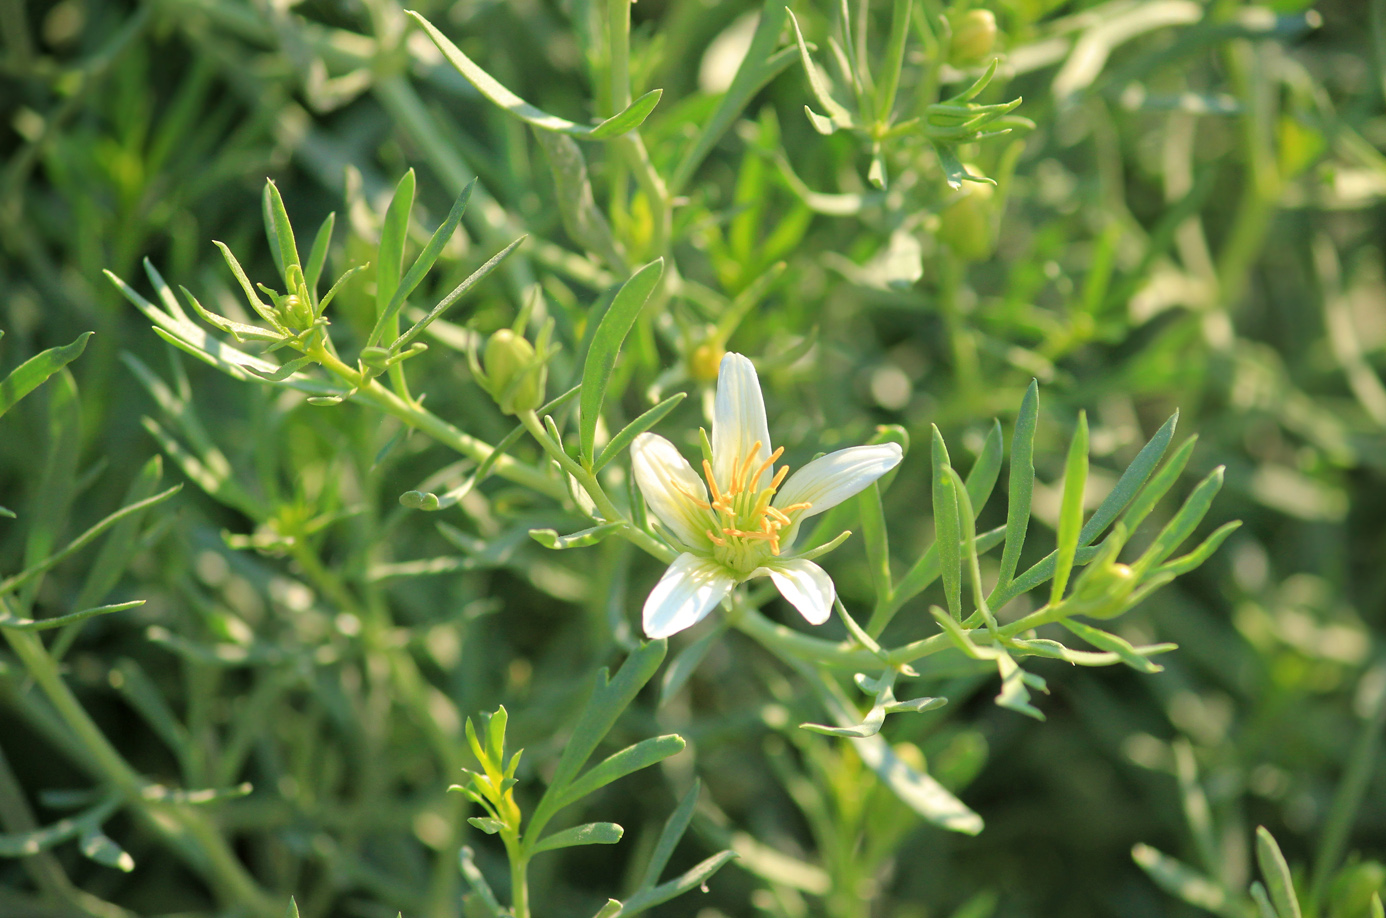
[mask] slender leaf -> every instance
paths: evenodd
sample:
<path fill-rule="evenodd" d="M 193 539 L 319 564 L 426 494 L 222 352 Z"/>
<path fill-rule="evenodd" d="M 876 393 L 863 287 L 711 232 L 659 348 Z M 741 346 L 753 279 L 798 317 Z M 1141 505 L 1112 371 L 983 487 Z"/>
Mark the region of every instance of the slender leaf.
<path fill-rule="evenodd" d="M 726 849 L 704 860 L 678 877 L 652 889 L 642 890 L 629 898 L 624 904 L 619 914 L 623 918 L 627 918 L 670 900 L 691 890 L 705 885 L 710 878 L 727 863 L 737 857 L 736 853 Z"/>
<path fill-rule="evenodd" d="M 679 392 L 668 397 L 643 413 L 614 436 L 601 451 L 593 465 L 593 471 L 597 472 L 629 446 L 638 435 L 647 431 L 655 425 L 686 397 L 686 393 Z"/>
<path fill-rule="evenodd" d="M 491 273 L 527 237 L 521 236 L 500 251 L 465 279 L 439 302 L 422 318 L 397 339 L 394 347 L 397 351 L 406 347 L 434 321 L 441 316 L 475 285 Z"/>
<path fill-rule="evenodd" d="M 1132 858 L 1160 888 L 1186 903 L 1227 918 L 1246 918 L 1245 913 L 1238 902 L 1220 885 L 1181 862 L 1146 844 L 1136 844 L 1132 849 Z"/>
<path fill-rule="evenodd" d="M 1057 530 L 1056 563 L 1049 604 L 1055 607 L 1061 602 L 1075 561 L 1083 520 L 1083 504 L 1088 472 L 1088 426 L 1085 412 L 1080 412 L 1078 425 L 1071 442 L 1065 467 L 1064 487 Z"/>
<path fill-rule="evenodd" d="M 555 809 L 561 809 L 594 792 L 602 787 L 638 770 L 648 767 L 682 751 L 687 744 L 682 737 L 671 734 L 646 739 L 616 753 L 594 766 L 564 790 Z"/>
<path fill-rule="evenodd" d="M 701 790 L 701 782 L 695 778 L 673 813 L 669 817 L 664 826 L 642 874 L 639 889 L 650 889 L 656 885 L 676 847 L 689 826 Z"/>
<path fill-rule="evenodd" d="M 564 536 L 559 535 L 554 529 L 534 529 L 529 531 L 529 535 L 537 542 L 547 548 L 557 550 L 589 546 L 597 543 L 623 528 L 627 524 L 621 521 L 604 524 Z"/>
<path fill-rule="evenodd" d="M 0 416 L 51 376 L 76 359 L 84 350 L 92 332 L 85 332 L 68 345 L 47 349 L 34 356 L 9 373 L 0 383 Z"/>
<path fill-rule="evenodd" d="M 11 629 L 23 631 L 35 631 L 48 630 L 72 624 L 98 616 L 123 611 L 143 605 L 146 600 L 134 600 L 121 603 L 93 607 L 51 618 L 33 620 L 13 617 L 8 610 L 0 611 L 0 629 Z"/>
<path fill-rule="evenodd" d="M 409 295 L 415 290 L 435 264 L 444 247 L 455 231 L 464 213 L 476 182 L 473 178 L 458 196 L 445 219 L 437 228 L 426 245 L 394 288 L 385 307 L 380 313 L 369 341 L 371 345 L 380 345 L 389 323 L 395 320 Z M 385 239 L 382 233 L 381 256 L 383 262 L 385 253 Z M 388 343 L 397 353 L 403 345 Z M 379 286 L 377 292 L 379 303 Z M 391 276 L 398 278 L 397 273 Z"/>
<path fill-rule="evenodd" d="M 501 84 L 463 53 L 457 46 L 420 14 L 412 10 L 407 12 L 424 30 L 450 64 L 486 98 L 519 119 L 541 129 L 594 139 L 608 139 L 625 133 L 639 126 L 658 102 L 662 90 L 653 90 L 637 99 L 619 113 L 595 126 L 583 126 L 546 112 L 530 104 Z"/>
<path fill-rule="evenodd" d="M 593 336 L 584 364 L 580 397 L 580 446 L 582 463 L 590 469 L 593 464 L 596 426 L 612 372 L 622 344 L 640 312 L 661 278 L 664 266 L 662 257 L 637 270 L 622 286 L 609 306 Z"/>
<path fill-rule="evenodd" d="M 1289 867 L 1276 841 L 1264 826 L 1258 826 L 1256 850 L 1258 863 L 1270 897 L 1280 918 L 1303 918 Z"/>
<path fill-rule="evenodd" d="M 962 621 L 961 588 L 961 562 L 959 512 L 956 493 L 948 472 L 951 468 L 947 449 L 941 434 L 935 425 L 931 425 L 932 441 L 932 495 L 936 535 L 935 542 L 939 552 L 940 566 L 948 609 L 955 620 Z"/>
<path fill-rule="evenodd" d="M 264 222 L 268 240 L 274 260 L 280 276 L 284 278 L 287 286 L 288 278 L 288 270 L 290 266 L 301 269 L 301 265 L 293 232 L 284 204 L 276 185 L 272 180 L 267 180 L 262 199 Z M 297 291 L 286 289 L 286 293 L 291 294 Z"/>
<path fill-rule="evenodd" d="M 1013 579 L 1028 529 L 1034 481 L 1033 445 L 1038 413 L 1038 384 L 1032 380 L 1022 401 L 1012 439 L 1010 469 L 1008 483 L 1008 507 L 1005 542 L 1001 559 L 998 586 L 1009 585 Z"/>
<path fill-rule="evenodd" d="M 620 841 L 624 833 L 624 829 L 616 823 L 600 822 L 581 825 L 549 835 L 531 849 L 532 854 L 573 846 L 597 844 L 614 844 Z"/>

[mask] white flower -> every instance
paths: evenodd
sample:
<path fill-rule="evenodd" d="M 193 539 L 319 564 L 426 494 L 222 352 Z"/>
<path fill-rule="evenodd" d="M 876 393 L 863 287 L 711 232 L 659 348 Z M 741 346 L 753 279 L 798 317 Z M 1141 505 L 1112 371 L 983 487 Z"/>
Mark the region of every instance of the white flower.
<path fill-rule="evenodd" d="M 644 603 L 643 628 L 649 638 L 667 637 L 700 622 L 740 581 L 768 575 L 780 592 L 811 624 L 821 624 L 829 618 L 836 594 L 831 578 L 814 562 L 789 554 L 801 521 L 849 499 L 899 463 L 903 452 L 897 443 L 848 448 L 817 458 L 786 480 L 788 466 L 774 467 L 784 448 L 771 452 L 764 405 L 755 368 L 745 356 L 728 352 L 720 363 L 709 458 L 703 460 L 701 478 L 668 439 L 649 433 L 638 435 L 631 448 L 634 477 L 650 510 L 682 549 Z"/>

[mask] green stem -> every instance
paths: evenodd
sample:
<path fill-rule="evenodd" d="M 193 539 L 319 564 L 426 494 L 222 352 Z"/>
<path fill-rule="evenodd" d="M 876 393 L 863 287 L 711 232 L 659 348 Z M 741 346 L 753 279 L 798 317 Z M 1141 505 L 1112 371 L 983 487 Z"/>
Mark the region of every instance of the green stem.
<path fill-rule="evenodd" d="M 201 815 L 180 807 L 159 805 L 145 795 L 151 785 L 129 766 L 84 710 L 61 677 L 58 668 L 37 635 L 10 629 L 0 629 L 22 663 L 52 704 L 67 728 L 72 732 L 88 758 L 84 765 L 99 777 L 109 782 L 127 803 L 196 871 L 203 874 L 227 904 L 238 904 L 259 915 L 279 917 L 281 909 L 249 875 L 214 826 Z"/>
<path fill-rule="evenodd" d="M 631 97 L 629 66 L 630 0 L 607 0 L 607 16 L 609 59 L 609 81 L 610 103 L 613 114 L 622 111 L 630 105 Z"/>
<path fill-rule="evenodd" d="M 357 398 L 368 402 L 458 452 L 480 463 L 486 460 L 495 450 L 491 445 L 466 433 L 435 415 L 416 402 L 407 401 L 374 380 L 363 382 L 361 374 L 320 346 L 311 351 L 315 360 L 352 386 L 359 387 Z M 494 473 L 559 501 L 565 497 L 564 487 L 542 471 L 504 454 L 494 464 Z"/>
<path fill-rule="evenodd" d="M 574 460 L 562 449 L 561 444 L 554 443 L 533 410 L 528 410 L 517 415 L 522 424 L 546 452 L 554 458 L 565 472 L 573 477 L 589 496 L 606 521 L 623 523 L 618 533 L 633 544 L 666 563 L 672 562 L 678 554 L 631 522 L 612 501 L 594 475 Z"/>

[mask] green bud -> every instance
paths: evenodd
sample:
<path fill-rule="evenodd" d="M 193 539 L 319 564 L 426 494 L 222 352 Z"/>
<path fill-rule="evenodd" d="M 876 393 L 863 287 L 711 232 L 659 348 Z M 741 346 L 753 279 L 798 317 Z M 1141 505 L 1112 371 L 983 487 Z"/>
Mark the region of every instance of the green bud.
<path fill-rule="evenodd" d="M 994 187 L 988 184 L 965 182 L 959 197 L 940 213 L 940 237 L 963 261 L 978 261 L 989 257 L 994 246 L 992 228 L 991 199 L 994 193 Z"/>
<path fill-rule="evenodd" d="M 362 349 L 359 355 L 362 364 L 368 368 L 378 371 L 383 371 L 390 356 L 390 352 L 386 347 L 370 346 Z"/>
<path fill-rule="evenodd" d="M 949 19 L 951 34 L 948 56 L 948 62 L 956 67 L 975 63 L 990 54 L 994 46 L 997 30 L 995 16 L 991 11 L 983 9 L 972 9 L 958 14 L 950 14 Z"/>
<path fill-rule="evenodd" d="M 283 298 L 281 305 L 281 311 L 286 325 L 296 330 L 303 330 L 309 328 L 313 322 L 312 306 L 303 298 L 296 294 L 291 294 Z"/>
<path fill-rule="evenodd" d="M 533 410 L 542 403 L 546 379 L 546 367 L 537 357 L 534 347 L 529 341 L 507 328 L 501 328 L 490 337 L 483 352 L 482 364 L 493 395 L 503 412 L 510 414 Z"/>

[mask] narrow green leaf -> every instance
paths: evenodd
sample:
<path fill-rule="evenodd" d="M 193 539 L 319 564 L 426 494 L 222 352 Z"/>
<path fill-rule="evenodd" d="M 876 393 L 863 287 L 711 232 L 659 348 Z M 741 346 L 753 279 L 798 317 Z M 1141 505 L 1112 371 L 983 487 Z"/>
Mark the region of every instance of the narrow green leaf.
<path fill-rule="evenodd" d="M 682 751 L 686 745 L 685 739 L 677 735 L 671 734 L 646 739 L 615 753 L 593 767 L 567 787 L 561 795 L 555 809 L 560 809 L 567 806 L 624 776 L 655 764 Z"/>
<path fill-rule="evenodd" d="M 1038 381 L 1032 380 L 1022 401 L 1012 439 L 1010 469 L 1008 483 L 1008 507 L 1005 542 L 1002 555 L 997 589 L 1010 584 L 1013 580 L 1028 529 L 1034 481 L 1033 445 L 1038 413 Z"/>
<path fill-rule="evenodd" d="M 1238 902 L 1223 887 L 1179 861 L 1146 844 L 1136 844 L 1132 849 L 1132 858 L 1161 889 L 1186 903 L 1227 918 L 1246 918 L 1245 913 Z"/>
<path fill-rule="evenodd" d="M 51 376 L 76 359 L 84 350 L 92 332 L 85 332 L 68 345 L 46 349 L 23 363 L 8 374 L 0 383 L 0 416 Z"/>
<path fill-rule="evenodd" d="M 1383 902 L 1379 893 L 1374 891 L 1371 898 L 1370 905 L 1370 918 L 1386 918 L 1386 907 L 1383 906 Z"/>
<path fill-rule="evenodd" d="M 1166 559 L 1186 539 L 1192 534 L 1208 511 L 1214 498 L 1222 486 L 1224 470 L 1220 465 L 1203 479 L 1144 553 L 1132 566 L 1135 576 L 1142 577 Z"/>
<path fill-rule="evenodd" d="M 868 565 L 877 604 L 888 602 L 893 588 L 890 566 L 888 535 L 878 482 L 873 482 L 857 496 Z"/>
<path fill-rule="evenodd" d="M 135 867 L 134 859 L 115 842 L 107 836 L 96 826 L 84 832 L 79 840 L 79 849 L 84 856 L 102 865 L 130 873 Z"/>
<path fill-rule="evenodd" d="M 300 914 L 294 898 L 291 895 L 289 904 L 286 913 L 286 918 L 300 918 Z"/>
<path fill-rule="evenodd" d="M 1215 552 L 1230 534 L 1241 526 L 1241 521 L 1231 521 L 1221 526 L 1211 534 L 1192 552 L 1161 565 L 1152 572 L 1154 575 L 1169 574 L 1180 576 L 1200 566 Z"/>
<path fill-rule="evenodd" d="M 1024 671 L 1009 654 L 998 650 L 996 660 L 1002 683 L 1001 689 L 994 701 L 998 706 L 1019 712 L 1040 721 L 1046 720 L 1045 714 L 1030 703 L 1030 694 L 1026 685 L 1040 678 Z M 1042 688 L 1042 681 L 1037 685 Z"/>
<path fill-rule="evenodd" d="M 604 213 L 596 202 L 584 156 L 577 142 L 567 135 L 535 129 L 534 135 L 544 153 L 553 177 L 559 212 L 565 230 L 573 242 L 599 256 L 609 265 L 623 274 L 630 270 L 624 252 L 617 242 Z"/>
<path fill-rule="evenodd" d="M 593 465 L 593 472 L 598 471 L 627 448 L 636 436 L 649 430 L 656 424 L 686 397 L 686 393 L 680 392 L 670 396 L 643 413 L 614 436 L 602 450 Z"/>
<path fill-rule="evenodd" d="M 272 308 L 264 303 L 259 297 L 244 270 L 235 256 L 225 244 L 214 239 L 212 243 L 218 247 L 245 295 L 249 303 L 261 317 L 275 326 L 279 327 Z M 109 277 L 116 281 L 118 286 L 124 288 L 125 284 L 113 275 L 108 273 Z M 152 264 L 146 258 L 146 271 L 154 270 Z"/>
<path fill-rule="evenodd" d="M 305 284 L 312 298 L 317 299 L 317 290 L 325 264 L 335 223 L 335 212 L 329 212 L 315 236 L 306 265 L 304 267 Z"/>
<path fill-rule="evenodd" d="M 905 52 L 905 47 L 913 3 L 909 0 L 894 0 L 890 30 L 884 55 L 884 68 L 876 87 L 876 119 L 879 124 L 889 123 L 892 114 Z"/>
<path fill-rule="evenodd" d="M 398 182 L 382 223 L 380 240 L 376 260 L 376 324 L 367 342 L 367 346 L 378 346 L 384 334 L 388 336 L 389 308 L 399 287 L 403 269 L 404 250 L 407 240 L 409 219 L 414 201 L 416 185 L 415 172 L 410 168 Z"/>
<path fill-rule="evenodd" d="M 501 84 L 463 53 L 457 46 L 420 14 L 408 9 L 407 14 L 417 21 L 451 65 L 486 98 L 519 119 L 540 129 L 595 139 L 606 139 L 623 134 L 637 126 L 645 119 L 658 101 L 661 90 L 655 90 L 642 96 L 621 112 L 594 127 L 581 125 L 548 113 L 530 104 Z"/>
<path fill-rule="evenodd" d="M 636 99 L 624 110 L 590 129 L 587 136 L 595 140 L 604 140 L 620 136 L 640 126 L 654 109 L 660 100 L 663 90 L 657 88 L 646 93 Z"/>
<path fill-rule="evenodd" d="M 604 524 L 564 536 L 559 535 L 555 529 L 531 529 L 529 534 L 535 541 L 547 548 L 557 550 L 590 546 L 599 542 L 623 528 L 627 524 L 621 521 Z"/>
<path fill-rule="evenodd" d="M 128 516 L 141 512 L 145 509 L 168 499 L 181 490 L 181 483 L 149 498 L 121 508 L 99 521 L 59 551 L 0 582 L 0 594 L 12 592 L 24 585 L 83 548 L 105 531 Z"/>
<path fill-rule="evenodd" d="M 608 384 L 623 342 L 633 326 L 640 311 L 660 280 L 664 265 L 662 257 L 637 270 L 619 289 L 595 332 L 584 363 L 580 399 L 580 446 L 582 463 L 590 469 L 593 464 L 596 427 Z"/>
<path fill-rule="evenodd" d="M 395 321 L 407 298 L 415 290 L 432 267 L 456 229 L 464 213 L 477 180 L 473 178 L 458 196 L 444 221 L 439 226 L 393 291 L 386 306 L 380 314 L 369 340 L 370 345 L 380 345 L 383 338 L 390 334 L 387 330 L 388 324 Z M 396 345 L 392 342 L 383 342 L 388 346 L 393 345 L 396 352 L 402 349 L 402 344 Z M 383 259 L 385 251 L 385 241 L 382 233 L 381 254 Z M 407 228 L 407 212 L 405 218 Z"/>
<path fill-rule="evenodd" d="M 537 833 L 559 808 L 559 800 L 567 794 L 578 773 L 619 716 L 658 669 L 667 651 L 667 640 L 660 639 L 645 643 L 631 653 L 615 676 L 609 679 L 606 669 L 599 672 L 595 689 L 572 731 L 547 790 L 531 817 L 529 831 Z"/>
<path fill-rule="evenodd" d="M 961 588 L 961 562 L 959 512 L 956 495 L 948 472 L 951 468 L 947 449 L 941 434 L 935 425 L 931 425 L 932 445 L 932 496 L 936 535 L 935 542 L 939 552 L 940 566 L 948 609 L 955 620 L 962 621 Z"/>
<path fill-rule="evenodd" d="M 406 347 L 434 321 L 440 317 L 474 286 L 495 270 L 504 259 L 528 237 L 521 236 L 500 251 L 465 279 L 439 302 L 422 318 L 417 321 L 411 328 L 398 338 L 394 346 L 397 351 Z"/>
<path fill-rule="evenodd" d="M 271 180 L 267 180 L 262 199 L 264 223 L 270 248 L 278 271 L 288 287 L 288 270 L 290 266 L 301 269 L 301 265 L 292 228 L 284 205 L 276 184 Z M 293 293 L 296 291 L 287 289 L 286 293 Z"/>
<path fill-rule="evenodd" d="M 1074 634 L 1094 647 L 1114 654 L 1123 662 L 1132 668 L 1145 673 L 1161 672 L 1164 668 L 1150 661 L 1142 651 L 1148 652 L 1160 648 L 1161 644 L 1151 648 L 1137 648 L 1118 636 L 1101 630 L 1072 619 L 1063 619 L 1060 623 Z"/>
<path fill-rule="evenodd" d="M 1080 546 L 1091 544 L 1138 495 L 1144 497 L 1142 489 L 1162 457 L 1173 437 L 1179 416 L 1177 411 L 1161 427 L 1140 451 L 1084 526 L 1079 541 Z M 1128 532 L 1132 532 L 1140 520 L 1126 520 Z"/>
<path fill-rule="evenodd" d="M 1249 891 L 1260 918 L 1284 918 L 1277 911 L 1271 902 L 1264 886 L 1260 881 L 1254 881 L 1250 886 Z"/>
<path fill-rule="evenodd" d="M 592 918 L 615 918 L 622 912 L 622 904 L 619 900 L 609 899 L 607 902 Z"/>
<path fill-rule="evenodd" d="M 638 889 L 651 889 L 656 885 L 676 847 L 690 824 L 701 789 L 701 781 L 695 778 L 690 787 L 666 822 L 638 884 Z"/>
<path fill-rule="evenodd" d="M 620 841 L 624 833 L 624 829 L 616 823 L 599 822 L 581 825 L 552 834 L 541 840 L 532 850 L 534 854 L 566 847 L 596 844 L 614 844 Z"/>
<path fill-rule="evenodd" d="M 88 608 L 52 618 L 33 620 L 13 617 L 8 611 L 0 612 L 0 628 L 7 628 L 24 631 L 39 631 L 61 627 L 98 616 L 123 611 L 143 605 L 146 600 L 135 600 L 126 602 Z"/>
<path fill-rule="evenodd" d="M 504 824 L 496 819 L 488 817 L 469 817 L 467 820 L 469 824 L 486 834 L 491 835 L 497 834 L 505 828 Z"/>
<path fill-rule="evenodd" d="M 1065 467 L 1064 486 L 1057 532 L 1056 564 L 1049 604 L 1055 607 L 1061 602 L 1075 561 L 1083 520 L 1083 504 L 1088 472 L 1088 426 L 1085 412 L 1080 412 L 1078 425 L 1071 442 Z"/>
<path fill-rule="evenodd" d="M 503 908 L 475 863 L 475 852 L 468 846 L 463 846 L 459 852 L 459 865 L 461 873 L 486 909 L 490 918 L 508 918 L 510 912 Z"/>
<path fill-rule="evenodd" d="M 1264 826 L 1257 826 L 1257 860 L 1270 897 L 1280 918 L 1303 918 L 1289 867 L 1276 841 Z"/>
<path fill-rule="evenodd" d="M 119 800 L 106 800 L 77 815 L 60 820 L 43 828 L 21 833 L 0 834 L 0 857 L 15 858 L 28 856 L 51 848 L 92 828 L 97 827 L 120 806 Z"/>
<path fill-rule="evenodd" d="M 703 886 L 722 867 L 737 856 L 734 852 L 727 850 L 709 857 L 678 877 L 652 889 L 643 890 L 630 897 L 624 904 L 619 914 L 623 918 L 627 918 L 661 904 L 693 889 Z"/>
<path fill-rule="evenodd" d="M 749 102 L 769 81 L 798 59 L 798 49 L 793 45 L 776 50 L 788 16 L 788 10 L 783 0 L 763 0 L 758 22 L 748 50 L 727 90 L 710 118 L 704 121 L 695 139 L 689 144 L 670 177 L 668 188 L 670 195 L 679 194 L 721 137 L 736 120 Z"/>
<path fill-rule="evenodd" d="M 788 10 L 788 15 L 794 30 L 801 61 L 814 96 L 827 114 L 828 126 L 832 128 L 850 128 L 854 125 L 850 112 L 833 98 L 827 83 L 812 59 L 798 22 L 792 11 Z M 825 132 L 816 118 L 810 110 L 810 119 L 821 133 L 831 133 L 831 129 Z"/>
<path fill-rule="evenodd" d="M 929 775 L 915 769 L 899 758 L 884 737 L 876 736 L 850 740 L 862 760 L 897 796 L 904 803 L 930 823 L 948 830 L 975 836 L 983 829 L 983 819 Z M 834 722 L 846 726 L 854 722 L 851 707 L 836 684 L 828 680 L 814 679 L 810 683 Z M 947 613 L 939 611 L 943 618 L 948 618 Z"/>

